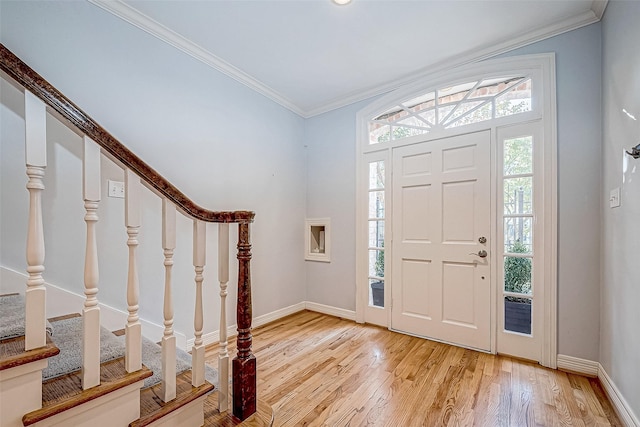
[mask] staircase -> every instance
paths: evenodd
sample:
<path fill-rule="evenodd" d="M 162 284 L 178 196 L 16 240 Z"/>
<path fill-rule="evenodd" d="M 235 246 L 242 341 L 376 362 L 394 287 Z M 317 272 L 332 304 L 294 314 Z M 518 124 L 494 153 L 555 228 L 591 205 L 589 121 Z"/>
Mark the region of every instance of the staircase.
<path fill-rule="evenodd" d="M 252 320 L 250 266 L 251 253 L 250 228 L 255 213 L 247 211 L 210 211 L 197 205 L 134 154 L 5 47 L 0 45 L 2 78 L 24 93 L 25 140 L 28 210 L 26 287 L 24 291 L 23 330 L 16 336 L 0 339 L 0 427 L 29 426 L 199 426 L 205 423 L 204 401 L 215 388 L 206 378 L 203 312 L 215 310 L 204 306 L 203 285 L 207 245 L 206 222 L 217 225 L 217 244 L 220 308 L 217 404 L 217 417 L 233 424 L 252 421 L 258 406 L 256 396 L 256 360 L 252 352 L 251 324 Z M 51 337 L 47 331 L 45 268 L 45 227 L 51 225 L 43 223 L 42 200 L 46 163 L 46 122 L 48 113 L 58 118 L 83 139 L 83 164 L 82 173 L 86 231 L 84 273 L 84 300 L 77 320 L 82 323 L 81 334 L 75 346 L 81 355 L 81 368 L 43 382 L 43 372 L 50 358 L 59 357 L 60 350 L 56 345 L 55 319 L 50 319 L 53 330 Z M 123 169 L 125 178 L 125 219 L 128 259 L 127 283 L 122 285 L 122 294 L 127 306 L 127 318 L 122 332 L 124 355 L 101 362 L 101 310 L 98 295 L 98 246 L 96 236 L 101 190 L 101 156 L 106 156 Z M 146 388 L 143 382 L 154 374 L 143 362 L 145 358 L 140 313 L 139 287 L 137 250 L 143 185 L 159 198 L 162 205 L 162 248 L 164 259 L 164 286 L 156 292 L 163 295 L 162 306 L 155 309 L 163 313 L 164 329 L 160 343 L 160 383 Z M 195 295 L 193 328 L 194 332 L 190 370 L 176 373 L 176 362 L 179 352 L 174 331 L 172 270 L 176 245 L 176 219 L 178 212 L 193 223 L 193 259 Z M 229 277 L 229 224 L 238 224 L 237 262 L 238 284 L 236 307 L 238 355 L 231 361 L 232 391 L 229 386 L 229 356 L 227 347 L 226 300 Z M 0 322 L 9 319 L 0 304 Z M 227 415 L 232 402 L 232 414 Z"/>

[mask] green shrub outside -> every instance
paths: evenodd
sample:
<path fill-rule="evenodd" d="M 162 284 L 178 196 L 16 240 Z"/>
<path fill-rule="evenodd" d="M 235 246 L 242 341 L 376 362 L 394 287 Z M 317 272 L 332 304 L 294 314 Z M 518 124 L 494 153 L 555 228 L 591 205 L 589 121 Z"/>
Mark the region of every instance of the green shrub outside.
<path fill-rule="evenodd" d="M 506 257 L 504 266 L 505 278 L 505 291 L 519 293 L 528 293 L 531 289 L 531 258 Z M 509 249 L 509 253 L 527 253 L 528 249 L 524 244 L 517 240 Z"/>

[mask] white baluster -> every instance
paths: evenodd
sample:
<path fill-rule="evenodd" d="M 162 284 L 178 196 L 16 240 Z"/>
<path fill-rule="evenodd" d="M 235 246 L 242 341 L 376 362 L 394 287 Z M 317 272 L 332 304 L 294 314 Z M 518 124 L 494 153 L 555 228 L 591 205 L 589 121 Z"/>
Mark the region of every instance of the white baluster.
<path fill-rule="evenodd" d="M 45 252 L 42 211 L 41 194 L 44 189 L 43 181 L 46 165 L 46 112 L 44 103 L 28 91 L 25 90 L 25 132 L 26 172 L 29 179 L 27 185 L 30 200 L 29 209 L 26 255 L 28 279 L 25 295 L 26 304 L 25 325 L 25 350 L 35 349 L 46 345 L 46 291 L 43 279 Z"/>
<path fill-rule="evenodd" d="M 165 280 L 164 293 L 164 334 L 162 340 L 162 388 L 161 395 L 164 402 L 168 402 L 176 397 L 176 340 L 173 329 L 174 315 L 173 310 L 171 286 L 171 275 L 173 263 L 173 255 L 176 244 L 176 207 L 166 199 L 163 199 L 163 214 L 162 243 L 164 251 Z"/>
<path fill-rule="evenodd" d="M 128 278 L 127 285 L 127 296 L 128 314 L 127 323 L 125 327 L 126 341 L 125 367 L 128 372 L 133 372 L 141 369 L 141 325 L 138 314 L 139 304 L 139 281 L 137 268 L 136 251 L 138 244 L 137 236 L 140 228 L 140 179 L 128 168 L 125 172 L 125 221 L 128 237 L 127 244 L 129 248 Z"/>
<path fill-rule="evenodd" d="M 85 218 L 87 234 L 86 241 L 84 274 L 85 292 L 85 298 L 83 312 L 83 343 L 82 386 L 85 390 L 100 384 L 100 310 L 97 297 L 99 277 L 97 245 L 95 233 L 95 227 L 98 220 L 97 212 L 101 194 L 100 183 L 101 176 L 100 167 L 100 149 L 91 139 L 85 136 L 84 141 L 83 180 L 83 196 L 86 213 Z"/>
<path fill-rule="evenodd" d="M 203 309 L 202 292 L 203 272 L 205 264 L 206 252 L 206 223 L 201 221 L 195 220 L 193 230 L 193 262 L 195 270 L 196 295 L 194 321 L 195 338 L 192 350 L 192 386 L 197 387 L 204 383 L 204 363 L 205 349 L 202 338 L 203 328 Z"/>
<path fill-rule="evenodd" d="M 219 347 L 218 365 L 219 375 L 218 404 L 220 413 L 228 410 L 229 394 L 229 360 L 227 334 L 226 311 L 227 286 L 229 279 L 229 224 L 225 223 L 220 223 L 218 229 L 218 279 L 220 283 L 220 308 Z"/>

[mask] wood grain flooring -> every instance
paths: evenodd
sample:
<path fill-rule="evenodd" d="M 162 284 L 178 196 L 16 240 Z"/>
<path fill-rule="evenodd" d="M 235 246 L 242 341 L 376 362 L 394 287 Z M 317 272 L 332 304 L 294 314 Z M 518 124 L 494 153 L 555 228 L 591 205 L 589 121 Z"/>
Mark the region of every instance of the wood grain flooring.
<path fill-rule="evenodd" d="M 382 328 L 364 325 L 313 312 L 303 311 L 254 330 L 253 349 L 258 361 L 258 398 L 274 408 L 276 426 L 488 426 L 622 426 L 597 379 L 551 370 L 529 362 L 487 354 L 391 332 Z M 207 362 L 217 367 L 217 345 L 207 348 Z M 212 417 L 208 417 L 205 426 L 215 425 Z M 235 355 L 235 348 L 230 348 L 231 355 Z"/>

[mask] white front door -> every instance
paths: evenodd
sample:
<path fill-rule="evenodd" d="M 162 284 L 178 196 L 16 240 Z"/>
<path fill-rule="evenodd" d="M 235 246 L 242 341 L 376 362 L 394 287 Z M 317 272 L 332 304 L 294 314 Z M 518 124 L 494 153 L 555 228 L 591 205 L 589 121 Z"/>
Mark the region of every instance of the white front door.
<path fill-rule="evenodd" d="M 490 165 L 491 135 L 489 130 L 414 144 L 393 149 L 392 306 L 392 329 L 468 347 L 489 351 L 491 339 L 491 320 L 490 240 L 491 236 L 490 213 L 491 202 Z"/>

